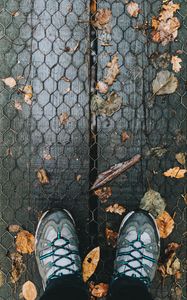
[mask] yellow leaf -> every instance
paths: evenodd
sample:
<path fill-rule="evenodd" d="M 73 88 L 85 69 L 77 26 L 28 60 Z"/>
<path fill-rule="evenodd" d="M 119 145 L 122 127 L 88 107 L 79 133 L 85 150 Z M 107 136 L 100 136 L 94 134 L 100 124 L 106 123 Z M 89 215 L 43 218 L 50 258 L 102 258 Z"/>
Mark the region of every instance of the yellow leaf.
<path fill-rule="evenodd" d="M 166 238 L 170 235 L 174 228 L 174 221 L 170 215 L 165 210 L 161 215 L 157 217 L 156 221 L 159 231 L 161 239 L 162 238 Z"/>
<path fill-rule="evenodd" d="M 187 171 L 186 169 L 180 169 L 180 167 L 173 167 L 175 168 L 171 168 L 162 174 L 165 175 L 163 176 L 174 178 L 183 178 L 185 174 Z"/>
<path fill-rule="evenodd" d="M 99 261 L 100 257 L 100 247 L 95 247 L 97 248 L 92 249 L 86 256 L 84 260 L 82 265 L 83 273 L 83 281 L 85 282 L 92 276 L 95 271 Z"/>
<path fill-rule="evenodd" d="M 185 153 L 179 152 L 181 153 L 177 153 L 175 156 L 176 159 L 180 164 L 185 165 L 186 161 Z"/>
<path fill-rule="evenodd" d="M 6 78 L 1 80 L 9 87 L 12 88 L 15 86 L 16 86 L 16 82 L 14 78 L 10 77 Z"/>
<path fill-rule="evenodd" d="M 37 173 L 37 177 L 41 184 L 48 184 L 49 183 L 49 179 L 45 170 L 43 169 L 39 169 Z"/>
<path fill-rule="evenodd" d="M 30 281 L 28 281 L 24 283 L 22 287 L 22 294 L 25 300 L 35 300 L 37 297 L 37 291 L 35 285 Z"/>
<path fill-rule="evenodd" d="M 35 239 L 33 235 L 29 232 L 25 230 L 21 230 L 17 235 L 16 240 L 16 250 L 21 253 L 24 254 L 30 254 L 34 251 L 35 245 Z"/>

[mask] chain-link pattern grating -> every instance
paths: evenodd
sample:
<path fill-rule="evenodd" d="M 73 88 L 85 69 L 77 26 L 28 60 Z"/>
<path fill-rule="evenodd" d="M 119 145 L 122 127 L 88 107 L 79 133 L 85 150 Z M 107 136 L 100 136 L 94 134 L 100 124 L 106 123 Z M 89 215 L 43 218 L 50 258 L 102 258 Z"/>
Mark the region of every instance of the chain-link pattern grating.
<path fill-rule="evenodd" d="M 110 8 L 112 12 L 112 34 L 104 35 L 90 25 L 90 2 L 85 0 L 8 0 L 0 1 L 0 78 L 12 77 L 17 78 L 17 86 L 11 90 L 0 79 L 0 191 L 1 197 L 0 267 L 7 281 L 1 288 L 0 298 L 9 300 L 18 299 L 22 284 L 28 279 L 33 280 L 41 294 L 40 280 L 33 255 L 24 257 L 27 268 L 16 288 L 10 282 L 11 261 L 6 254 L 13 249 L 14 237 L 6 229 L 9 224 L 17 223 L 34 233 L 40 212 L 51 207 L 64 207 L 69 209 L 75 218 L 79 235 L 82 257 L 92 247 L 98 244 L 102 247 L 102 259 L 96 274 L 96 281 L 108 281 L 111 275 L 113 250 L 105 244 L 105 226 L 110 226 L 117 231 L 122 217 L 106 214 L 105 207 L 115 202 L 123 204 L 130 210 L 138 207 L 141 198 L 149 186 L 160 192 L 167 202 L 167 210 L 171 215 L 176 212 L 175 220 L 176 226 L 171 236 L 163 243 L 163 247 L 171 241 L 182 242 L 183 246 L 179 254 L 182 264 L 183 274 L 178 283 L 183 289 L 183 299 L 185 299 L 186 262 L 185 257 L 186 207 L 181 195 L 185 193 L 185 181 L 165 178 L 162 172 L 176 165 L 175 154 L 186 151 L 186 114 L 187 110 L 186 91 L 186 24 L 187 6 L 185 1 L 177 0 L 182 6 L 177 16 L 180 20 L 181 26 L 177 40 L 164 47 L 150 41 L 150 26 L 151 17 L 158 14 L 161 2 L 137 0 L 142 10 L 137 19 L 131 18 L 126 11 L 125 1 L 97 1 L 97 8 Z M 107 63 L 117 51 L 119 59 L 120 74 L 111 88 L 123 97 L 123 104 L 120 110 L 111 117 L 97 117 L 93 141 L 90 107 L 90 96 L 94 90 L 95 81 L 103 78 Z M 179 86 L 175 94 L 152 98 L 152 82 L 157 72 L 150 59 L 153 53 L 166 51 L 173 55 L 177 50 L 181 50 L 182 70 L 177 76 L 179 80 Z M 106 204 L 102 204 L 89 192 L 89 188 L 99 173 L 114 164 L 129 158 L 138 153 L 144 158 L 139 164 L 110 183 L 113 193 Z M 156 275 L 152 289 L 154 299 L 171 299 L 171 287 L 173 287 L 173 278 L 167 279 L 162 287 L 159 275 Z M 18 89 L 28 84 L 33 85 L 33 101 L 31 106 L 25 103 Z M 49 174 L 50 184 L 43 186 L 39 184 L 36 173 L 39 168 L 45 168 Z M 150 149 L 158 146 L 164 146 L 168 151 L 161 157 L 146 155 Z M 67 124 L 61 125 L 58 118 L 63 112 L 69 115 Z M 124 128 L 131 138 L 124 143 L 121 142 L 121 133 Z M 135 26 L 149 23 L 146 34 Z M 14 106 L 17 99 L 22 105 L 22 111 L 16 110 Z M 45 153 L 52 156 L 51 160 L 44 159 Z M 103 46 L 106 42 L 110 46 Z"/>

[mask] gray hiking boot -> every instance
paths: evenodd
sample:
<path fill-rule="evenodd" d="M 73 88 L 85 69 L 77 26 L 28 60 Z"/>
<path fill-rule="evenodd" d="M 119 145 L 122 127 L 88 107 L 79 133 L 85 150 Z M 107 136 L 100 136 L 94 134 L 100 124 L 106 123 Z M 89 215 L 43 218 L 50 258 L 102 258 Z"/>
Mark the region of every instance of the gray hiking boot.
<path fill-rule="evenodd" d="M 46 211 L 42 216 L 39 222 L 36 230 L 35 241 L 35 253 L 38 267 L 43 283 L 44 290 L 49 280 L 62 276 L 72 274 L 81 274 L 81 262 L 79 254 L 78 245 L 78 240 L 77 235 L 75 229 L 75 224 L 73 219 L 70 213 L 66 210 L 52 210 L 50 211 Z"/>
<path fill-rule="evenodd" d="M 142 210 L 135 212 L 134 211 L 127 214 L 122 221 L 119 231 L 119 234 L 117 243 L 116 256 L 114 264 L 114 272 L 113 276 L 114 280 L 125 275 L 126 276 L 139 278 L 142 282 L 143 281 L 148 287 L 153 279 L 157 268 L 157 264 L 160 252 L 160 238 L 157 226 L 152 215 L 145 211 Z"/>

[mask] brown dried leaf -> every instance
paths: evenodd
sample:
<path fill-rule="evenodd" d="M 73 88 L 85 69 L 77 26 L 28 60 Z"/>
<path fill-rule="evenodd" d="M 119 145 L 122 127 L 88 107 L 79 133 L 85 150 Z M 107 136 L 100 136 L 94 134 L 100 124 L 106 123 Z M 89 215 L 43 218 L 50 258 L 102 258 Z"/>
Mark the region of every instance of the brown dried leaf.
<path fill-rule="evenodd" d="M 21 227 L 20 226 L 16 224 L 13 224 L 8 226 L 8 231 L 12 233 L 16 233 L 21 230 Z"/>
<path fill-rule="evenodd" d="M 10 77 L 6 78 L 2 79 L 2 80 L 8 87 L 12 88 L 16 86 L 16 80 L 14 78 Z"/>
<path fill-rule="evenodd" d="M 161 215 L 157 217 L 156 221 L 159 231 L 161 239 L 162 238 L 167 238 L 172 232 L 174 228 L 174 221 L 170 215 L 165 210 Z"/>
<path fill-rule="evenodd" d="M 116 203 L 115 204 L 108 206 L 105 210 L 106 212 L 115 213 L 121 215 L 122 215 L 124 212 L 125 214 L 126 208 L 121 205 L 120 205 Z"/>
<path fill-rule="evenodd" d="M 186 154 L 181 152 L 179 154 L 178 152 L 175 156 L 176 159 L 180 164 L 185 165 L 186 163 Z"/>
<path fill-rule="evenodd" d="M 92 281 L 89 286 L 89 290 L 91 293 L 91 295 L 98 298 L 102 298 L 107 296 L 109 288 L 109 285 L 104 283 L 94 284 Z"/>
<path fill-rule="evenodd" d="M 16 243 L 15 241 L 16 246 L 16 250 L 21 253 L 24 254 L 30 254 L 34 251 L 35 247 L 35 239 L 33 235 L 29 232 L 25 230 L 22 230 L 17 234 L 16 239 Z"/>
<path fill-rule="evenodd" d="M 15 17 L 16 17 L 20 15 L 20 12 L 18 11 L 14 11 L 10 14 Z"/>
<path fill-rule="evenodd" d="M 96 247 L 89 252 L 84 259 L 82 266 L 83 272 L 83 281 L 85 282 L 92 276 L 96 269 L 99 261 L 100 259 L 100 247 Z"/>
<path fill-rule="evenodd" d="M 22 111 L 23 110 L 22 107 L 21 103 L 17 100 L 15 100 L 15 102 L 14 107 L 18 110 Z"/>
<path fill-rule="evenodd" d="M 153 80 L 152 84 L 153 90 L 153 94 L 156 95 L 160 95 L 171 94 L 175 92 L 178 86 L 178 80 L 174 75 L 174 74 L 168 71 L 160 71 L 157 75 L 155 79 Z"/>
<path fill-rule="evenodd" d="M 110 26 L 109 28 L 109 23 L 111 19 L 112 13 L 110 9 L 104 8 L 100 8 L 102 9 L 98 9 L 92 21 L 92 25 L 97 28 L 101 30 L 104 30 L 108 32 L 108 34 L 111 30 Z"/>
<path fill-rule="evenodd" d="M 127 6 L 127 11 L 130 15 L 131 16 L 136 18 L 138 15 L 140 11 L 139 5 L 135 2 L 131 1 Z"/>
<path fill-rule="evenodd" d="M 97 89 L 100 93 L 105 94 L 107 93 L 109 88 L 107 84 L 102 81 L 98 81 L 96 85 L 96 91 Z"/>
<path fill-rule="evenodd" d="M 173 287 L 172 286 L 171 293 L 171 300 L 181 300 L 182 298 L 182 291 L 181 287 L 177 286 Z M 176 279 L 176 274 L 175 277 Z"/>
<path fill-rule="evenodd" d="M 94 191 L 94 193 L 99 199 L 102 203 L 105 203 L 112 194 L 112 190 L 111 187 L 105 187 L 98 189 Z"/>
<path fill-rule="evenodd" d="M 28 281 L 24 283 L 22 287 L 22 294 L 25 300 L 35 300 L 37 297 L 37 291 L 35 285 L 30 281 Z"/>
<path fill-rule="evenodd" d="M 121 139 L 123 143 L 130 138 L 126 131 L 124 130 L 122 130 L 121 137 Z"/>
<path fill-rule="evenodd" d="M 179 179 L 184 177 L 184 176 L 187 171 L 186 169 L 180 169 L 180 167 L 173 167 L 175 168 L 171 168 L 162 174 L 167 177 L 175 178 Z"/>
<path fill-rule="evenodd" d="M 177 56 L 172 56 L 171 62 L 172 64 L 172 70 L 177 73 L 179 72 L 182 66 L 180 64 L 182 61 L 182 59 Z"/>
<path fill-rule="evenodd" d="M 107 242 L 108 245 L 113 247 L 114 249 L 116 246 L 118 234 L 118 232 L 116 232 L 108 228 L 107 227 L 105 231 Z"/>
<path fill-rule="evenodd" d="M 184 195 L 182 195 L 183 198 L 186 205 L 187 205 L 187 193 Z"/>
<path fill-rule="evenodd" d="M 171 62 L 171 57 L 169 53 L 165 52 L 166 53 L 161 53 L 155 52 L 157 53 L 153 53 L 150 58 L 152 63 L 156 69 L 162 68 L 165 69 L 168 67 L 170 60 Z"/>
<path fill-rule="evenodd" d="M 165 254 L 167 254 L 171 252 L 172 251 L 176 252 L 176 250 L 178 250 L 181 246 L 182 245 L 175 242 L 170 243 L 168 244 L 166 249 L 165 250 Z"/>
<path fill-rule="evenodd" d="M 162 214 L 164 212 L 166 205 L 165 200 L 161 197 L 160 193 L 155 191 L 151 189 L 149 189 L 144 195 L 142 199 L 141 198 L 140 207 L 142 209 L 148 211 L 155 217 Z"/>
<path fill-rule="evenodd" d="M 33 104 L 32 103 L 33 91 L 33 89 L 31 85 L 28 85 L 24 86 L 22 90 L 21 90 L 24 95 L 24 101 L 29 105 Z"/>
<path fill-rule="evenodd" d="M 12 262 L 11 277 L 11 281 L 12 283 L 16 283 L 20 278 L 23 272 L 25 272 L 26 268 L 25 264 L 23 262 L 23 256 L 19 253 L 13 253 L 9 254 L 9 255 Z"/>
<path fill-rule="evenodd" d="M 37 177 L 41 184 L 48 184 L 49 183 L 49 179 L 45 170 L 41 168 L 42 169 L 39 169 L 37 173 Z"/>
<path fill-rule="evenodd" d="M 153 29 L 152 33 L 152 37 L 153 41 L 158 43 L 162 43 L 163 46 L 168 44 L 169 42 L 174 41 L 178 34 L 178 30 L 180 26 L 180 22 L 177 17 L 174 17 L 174 13 L 180 8 L 180 4 L 174 4 L 172 0 L 168 3 L 163 5 L 160 13 L 158 17 L 153 17 L 152 20 L 152 29 Z"/>
<path fill-rule="evenodd" d="M 97 10 L 97 0 L 91 0 L 90 6 L 90 10 L 92 14 L 95 14 Z"/>
<path fill-rule="evenodd" d="M 43 159 L 48 160 L 52 160 L 52 156 L 48 153 L 44 152 L 43 157 Z"/>
<path fill-rule="evenodd" d="M 80 182 L 78 181 L 80 181 L 82 176 L 80 174 L 76 176 L 76 181 Z"/>
<path fill-rule="evenodd" d="M 112 59 L 110 63 L 109 61 L 107 64 L 107 69 L 108 67 L 107 71 L 106 76 L 104 80 L 104 82 L 108 84 L 109 86 L 113 84 L 116 79 L 116 78 L 120 73 L 119 65 L 118 62 L 118 58 L 117 54 L 115 54 Z"/>
<path fill-rule="evenodd" d="M 67 123 L 69 118 L 69 116 L 67 112 L 63 112 L 59 117 L 59 120 L 62 125 L 68 124 Z"/>

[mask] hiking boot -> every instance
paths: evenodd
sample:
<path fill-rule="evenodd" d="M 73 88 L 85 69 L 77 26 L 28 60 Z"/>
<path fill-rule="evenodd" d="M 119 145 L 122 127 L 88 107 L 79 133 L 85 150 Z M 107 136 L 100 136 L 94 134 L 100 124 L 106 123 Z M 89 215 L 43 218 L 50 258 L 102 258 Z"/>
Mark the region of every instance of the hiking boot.
<path fill-rule="evenodd" d="M 148 286 L 153 279 L 157 268 L 157 264 L 160 252 L 160 238 L 156 223 L 152 215 L 146 211 L 140 210 L 136 212 L 133 211 L 127 214 L 122 221 L 119 231 L 118 239 L 117 243 L 116 256 L 114 264 L 114 271 L 113 278 L 114 280 L 120 277 L 126 276 L 138 278 L 142 281 Z"/>
<path fill-rule="evenodd" d="M 75 229 L 75 224 L 73 218 L 69 212 L 65 209 L 61 210 L 54 210 L 54 209 L 45 212 L 42 216 L 39 222 L 36 230 L 35 241 L 35 253 L 38 267 L 43 283 L 44 290 L 50 280 L 66 275 L 73 274 L 81 275 L 81 260 L 79 255 L 78 244 L 78 240 L 77 235 Z"/>

